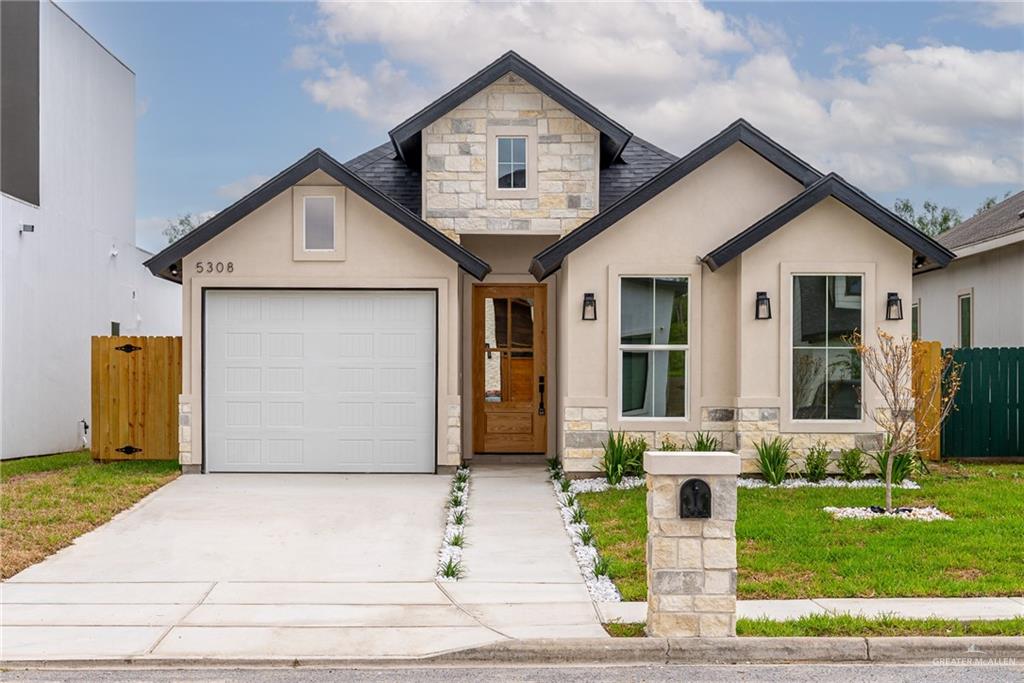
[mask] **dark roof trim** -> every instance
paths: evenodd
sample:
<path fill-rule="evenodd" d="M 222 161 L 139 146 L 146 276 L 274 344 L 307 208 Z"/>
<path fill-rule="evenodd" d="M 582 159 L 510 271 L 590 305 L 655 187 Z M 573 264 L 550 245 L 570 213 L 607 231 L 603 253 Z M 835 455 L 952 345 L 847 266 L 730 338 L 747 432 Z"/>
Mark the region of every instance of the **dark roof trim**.
<path fill-rule="evenodd" d="M 443 253 L 451 258 L 466 272 L 478 279 L 482 279 L 491 270 L 488 264 L 445 236 L 413 213 L 368 184 L 318 147 L 288 168 L 204 223 L 145 262 L 152 274 L 180 283 L 180 260 L 314 171 L 321 170 Z M 170 269 L 176 265 L 178 274 L 171 273 Z"/>
<path fill-rule="evenodd" d="M 509 51 L 492 63 L 391 130 L 389 134 L 397 154 L 408 165 L 419 168 L 420 162 L 420 134 L 423 129 L 508 73 L 514 73 L 560 104 L 601 133 L 602 163 L 608 165 L 616 160 L 632 136 L 631 132 L 598 110 L 513 51 Z"/>
<path fill-rule="evenodd" d="M 702 259 L 713 272 L 757 243 L 828 197 L 833 197 L 913 250 L 917 256 L 921 256 L 943 268 L 954 257 L 953 253 L 879 204 L 835 174 L 830 173 L 753 225 L 715 249 Z"/>
<path fill-rule="evenodd" d="M 560 268 L 565 257 L 699 167 L 739 141 L 806 187 L 821 178 L 821 173 L 776 143 L 743 119 L 739 119 L 721 132 L 666 168 L 648 181 L 607 208 L 603 208 L 597 215 L 535 256 L 531 264 L 530 271 L 539 282 Z"/>

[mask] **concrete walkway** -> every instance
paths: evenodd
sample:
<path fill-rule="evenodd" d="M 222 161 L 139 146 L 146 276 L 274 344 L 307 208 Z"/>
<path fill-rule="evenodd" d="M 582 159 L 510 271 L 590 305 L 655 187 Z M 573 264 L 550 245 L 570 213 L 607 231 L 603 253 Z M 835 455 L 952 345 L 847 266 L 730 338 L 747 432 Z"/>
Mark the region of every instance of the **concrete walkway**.
<path fill-rule="evenodd" d="M 870 599 L 850 598 L 827 598 L 792 600 L 746 600 L 737 602 L 737 613 L 740 618 L 764 618 L 776 621 L 790 620 L 813 615 L 838 615 L 845 614 L 872 618 L 887 615 L 912 619 L 939 618 L 963 621 L 994 620 L 1024 617 L 1024 597 L 981 597 L 977 598 L 874 598 Z M 604 622 L 638 623 L 646 621 L 647 602 L 623 602 L 619 603 L 599 603 L 598 607 Z"/>
<path fill-rule="evenodd" d="M 467 575 L 457 583 L 441 584 L 454 596 L 475 599 L 502 606 L 473 611 L 495 629 L 516 638 L 579 637 L 607 637 L 578 567 L 544 468 L 537 466 L 480 465 L 472 468 L 469 513 L 463 562 Z"/>

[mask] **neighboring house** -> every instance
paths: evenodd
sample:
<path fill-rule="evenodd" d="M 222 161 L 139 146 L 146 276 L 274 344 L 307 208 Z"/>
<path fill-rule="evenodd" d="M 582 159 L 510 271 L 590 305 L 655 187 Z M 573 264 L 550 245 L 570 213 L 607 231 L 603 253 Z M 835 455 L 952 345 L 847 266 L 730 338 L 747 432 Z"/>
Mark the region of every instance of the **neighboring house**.
<path fill-rule="evenodd" d="M 751 466 L 754 440 L 781 433 L 802 450 L 822 438 L 835 448 L 878 442 L 869 413 L 879 404 L 844 337 L 857 329 L 909 335 L 910 320 L 885 320 L 888 293 L 909 298 L 913 263 L 945 265 L 953 255 L 834 174 L 823 175 L 741 119 L 681 158 L 645 142 L 514 53 L 507 54 L 393 129 L 389 142 L 343 165 L 318 148 L 146 263 L 154 273 L 183 285 L 184 331 L 181 461 L 186 471 L 430 471 L 502 453 L 558 455 L 569 472 L 593 472 L 609 429 L 644 434 L 653 446 L 669 434 L 677 443 L 698 430 L 715 432 Z"/>
<path fill-rule="evenodd" d="M 955 260 L 945 269 L 916 273 L 913 282 L 912 316 L 915 322 L 915 336 L 924 340 L 939 341 L 945 347 L 1024 347 L 1024 190 L 940 235 L 938 241 L 956 254 Z"/>
<path fill-rule="evenodd" d="M 134 74 L 52 2 L 0 2 L 0 101 L 2 108 L 0 147 L 0 404 L 0 457 L 10 458 L 82 448 L 83 422 L 90 421 L 90 337 L 120 330 L 120 334 L 180 334 L 180 293 L 167 283 L 155 280 L 141 264 L 149 255 L 135 247 L 134 158 L 135 105 Z"/>

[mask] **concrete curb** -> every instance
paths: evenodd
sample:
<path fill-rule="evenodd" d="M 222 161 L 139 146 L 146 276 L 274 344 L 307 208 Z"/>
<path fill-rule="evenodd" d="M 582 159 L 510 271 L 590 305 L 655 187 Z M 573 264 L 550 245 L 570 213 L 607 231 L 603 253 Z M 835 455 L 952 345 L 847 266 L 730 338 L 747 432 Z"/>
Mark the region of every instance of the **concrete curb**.
<path fill-rule="evenodd" d="M 387 667 L 458 664 L 521 664 L 544 665 L 571 664 L 760 664 L 860 662 L 868 663 L 927 662 L 941 664 L 1024 664 L 1024 637 L 890 637 L 796 638 L 745 637 L 674 639 L 649 638 L 512 640 L 422 657 L 338 658 L 331 657 L 229 658 L 182 657 L 170 658 L 148 656 L 83 659 L 0 660 L 0 669 L 48 669 L 249 667 Z"/>

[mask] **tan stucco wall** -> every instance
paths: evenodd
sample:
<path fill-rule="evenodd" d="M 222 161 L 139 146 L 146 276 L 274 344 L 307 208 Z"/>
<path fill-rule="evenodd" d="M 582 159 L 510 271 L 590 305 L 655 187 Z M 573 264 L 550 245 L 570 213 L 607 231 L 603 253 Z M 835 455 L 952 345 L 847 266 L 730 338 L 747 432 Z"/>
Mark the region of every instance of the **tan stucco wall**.
<path fill-rule="evenodd" d="M 423 216 L 426 221 L 457 241 L 459 233 L 484 232 L 523 232 L 564 234 L 579 226 L 598 211 L 599 135 L 594 128 L 514 74 L 507 74 L 422 130 L 422 172 Z M 488 192 L 488 169 L 496 163 L 493 147 L 493 134 L 525 134 L 530 134 L 528 158 L 537 171 L 529 170 L 530 183 L 537 183 L 525 196 L 514 190 L 504 199 L 499 192 Z"/>
<path fill-rule="evenodd" d="M 741 144 L 736 144 L 570 255 L 562 269 L 564 306 L 569 311 L 580 308 L 584 291 L 596 293 L 599 320 L 585 323 L 575 314 L 560 321 L 560 360 L 564 427 L 558 441 L 568 470 L 586 471 L 592 467 L 608 428 L 643 434 L 654 445 L 669 436 L 678 443 L 689 432 L 708 430 L 720 433 L 725 448 L 739 449 L 749 466 L 753 440 L 772 433 L 800 434 L 793 446 L 804 450 L 816 433 L 832 437 L 836 448 L 855 445 L 855 434 L 876 431 L 867 419 L 857 424 L 792 424 L 788 412 L 789 301 L 788 280 L 791 272 L 826 270 L 865 273 L 865 328 L 872 330 L 884 316 L 884 292 L 899 291 L 907 302 L 910 294 L 911 250 L 833 199 L 812 209 L 714 273 L 697 260 L 800 192 L 803 186 Z M 690 279 L 690 336 L 687 419 L 623 419 L 619 418 L 618 280 L 621 275 L 688 275 Z M 772 297 L 773 320 L 754 321 L 754 292 L 763 290 Z M 909 318 L 883 326 L 887 331 L 909 335 Z M 865 416 L 874 398 L 869 391 Z"/>
<path fill-rule="evenodd" d="M 435 289 L 438 293 L 438 374 L 437 447 L 439 465 L 456 465 L 460 458 L 458 421 L 460 398 L 458 376 L 459 274 L 455 262 L 351 192 L 346 191 L 345 211 L 346 257 L 344 261 L 295 261 L 292 257 L 292 192 L 285 191 L 183 259 L 183 400 L 191 404 L 191 452 L 182 452 L 182 464 L 192 465 L 202 463 L 202 361 L 202 291 L 203 287 L 386 288 L 414 288 Z M 196 261 L 232 261 L 232 273 L 195 275 Z M 338 185 L 332 178 L 318 171 L 299 183 L 305 185 Z M 453 431 L 449 429 L 449 415 L 457 418 Z"/>

